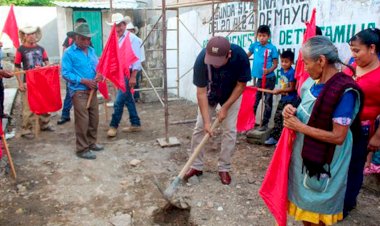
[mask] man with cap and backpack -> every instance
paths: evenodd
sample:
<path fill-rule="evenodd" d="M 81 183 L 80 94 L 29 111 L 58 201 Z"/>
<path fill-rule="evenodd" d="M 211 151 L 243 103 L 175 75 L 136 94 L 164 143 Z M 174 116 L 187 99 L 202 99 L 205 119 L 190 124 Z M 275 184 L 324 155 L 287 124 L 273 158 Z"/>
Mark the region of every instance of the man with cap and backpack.
<path fill-rule="evenodd" d="M 216 113 L 217 119 L 221 125 L 223 131 L 222 135 L 221 150 L 218 161 L 218 170 L 220 179 L 222 183 L 227 185 L 231 183 L 231 177 L 229 173 L 231 169 L 231 160 L 235 147 L 237 133 L 236 124 L 241 101 L 241 95 L 245 87 L 247 82 L 251 80 L 249 60 L 244 50 L 237 45 L 231 44 L 225 37 L 215 36 L 209 40 L 206 48 L 201 51 L 196 60 L 194 67 L 194 72 L 193 83 L 197 86 L 198 113 L 196 125 L 192 136 L 191 147 L 192 152 L 199 145 L 205 133 L 209 133 L 212 137 L 211 122 L 212 115 Z M 202 150 L 195 160 L 191 168 L 184 176 L 184 180 L 188 180 L 192 176 L 199 176 L 203 174 L 203 162 L 204 150 Z"/>

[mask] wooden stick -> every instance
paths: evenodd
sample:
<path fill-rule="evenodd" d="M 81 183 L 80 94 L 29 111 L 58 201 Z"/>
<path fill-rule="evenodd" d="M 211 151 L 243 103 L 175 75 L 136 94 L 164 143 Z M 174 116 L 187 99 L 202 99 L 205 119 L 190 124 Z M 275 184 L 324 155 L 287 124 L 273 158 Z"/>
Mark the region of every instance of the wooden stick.
<path fill-rule="evenodd" d="M 93 88 L 90 92 L 89 98 L 88 98 L 86 106 L 86 109 L 89 109 L 91 101 L 95 92 L 95 91 Z"/>
<path fill-rule="evenodd" d="M 104 103 L 105 115 L 105 121 L 107 124 L 108 116 L 109 113 L 108 112 L 107 102 L 105 99 L 104 101 L 103 105 Z"/>
<path fill-rule="evenodd" d="M 17 176 L 16 173 L 12 158 L 10 153 L 5 137 L 5 136 L 4 132 L 1 136 L 2 140 L 8 160 L 14 179 L 16 179 Z"/>
<path fill-rule="evenodd" d="M 274 94 L 274 90 L 259 88 L 257 88 L 257 90 L 262 92 Z"/>
<path fill-rule="evenodd" d="M 35 136 L 38 137 L 39 135 L 40 128 L 39 121 L 39 115 L 35 114 Z"/>

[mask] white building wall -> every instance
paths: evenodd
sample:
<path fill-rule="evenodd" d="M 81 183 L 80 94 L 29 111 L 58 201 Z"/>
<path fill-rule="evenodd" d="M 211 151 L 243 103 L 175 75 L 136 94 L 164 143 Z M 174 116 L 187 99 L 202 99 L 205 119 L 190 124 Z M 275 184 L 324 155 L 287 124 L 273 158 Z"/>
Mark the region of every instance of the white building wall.
<path fill-rule="evenodd" d="M 281 51 L 288 48 L 293 49 L 297 55 L 302 42 L 304 23 L 311 15 L 312 8 L 316 7 L 316 22 L 323 30 L 323 34 L 331 39 L 338 46 L 342 60 L 348 59 L 350 55 L 349 47 L 347 43 L 350 37 L 364 28 L 371 27 L 379 27 L 380 21 L 380 0 L 259 0 L 259 24 L 266 24 L 270 25 L 272 33 L 272 41 L 278 48 Z M 179 8 L 181 21 L 191 30 L 191 32 L 204 47 L 211 36 L 208 22 L 211 17 L 211 5 L 204 6 Z M 216 21 L 216 30 L 231 29 L 237 24 L 253 10 L 252 3 L 235 2 L 220 4 L 220 12 Z M 180 39 L 179 46 L 180 77 L 193 66 L 195 59 L 201 48 L 184 27 L 180 23 L 179 30 Z M 247 30 L 254 30 L 253 18 L 244 23 L 244 29 L 248 32 L 234 32 L 228 37 L 232 43 L 238 44 L 247 50 L 249 46 L 254 40 L 254 33 Z M 193 70 L 180 80 L 180 96 L 189 100 L 196 101 L 196 87 L 192 84 Z M 168 74 L 168 84 L 172 85 L 175 84 L 176 75 L 169 71 Z M 177 59 L 168 54 L 168 62 L 173 62 Z M 168 35 L 168 43 L 173 43 L 174 38 Z M 215 35 L 219 35 L 226 36 L 229 32 L 215 33 Z M 176 18 L 168 18 L 169 24 L 174 22 Z"/>
<path fill-rule="evenodd" d="M 28 24 L 34 26 L 39 26 L 42 30 L 42 39 L 37 43 L 45 48 L 51 61 L 54 62 L 58 60 L 59 58 L 58 31 L 57 26 L 57 11 L 55 7 L 23 7 L 15 6 L 14 10 L 19 29 L 20 28 Z M 0 6 L 0 30 L 2 31 L 7 16 L 10 8 L 9 6 Z M 4 48 L 5 52 L 16 52 L 12 45 L 12 43 L 6 34 L 3 34 L 1 40 L 4 44 Z"/>

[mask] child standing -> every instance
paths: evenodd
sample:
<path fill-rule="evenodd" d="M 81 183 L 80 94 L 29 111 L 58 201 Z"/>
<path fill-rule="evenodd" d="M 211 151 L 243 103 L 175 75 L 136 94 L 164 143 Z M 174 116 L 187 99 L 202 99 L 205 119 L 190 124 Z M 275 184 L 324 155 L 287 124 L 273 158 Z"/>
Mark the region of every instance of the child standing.
<path fill-rule="evenodd" d="M 278 52 L 276 47 L 272 44 L 267 41 L 270 39 L 271 34 L 269 26 L 265 25 L 260 25 L 257 31 L 257 37 L 258 41 L 250 45 L 248 53 L 247 54 L 249 58 L 253 54 L 253 64 L 251 74 L 254 80 L 256 86 L 257 87 L 261 88 L 262 84 L 262 77 L 265 73 L 266 77 L 265 89 L 273 90 L 275 86 L 276 77 L 274 71 L 278 65 Z M 265 100 L 264 98 L 265 107 L 264 114 L 261 127 L 258 128 L 259 131 L 266 131 L 268 127 L 269 120 L 271 116 L 273 98 L 273 94 L 265 93 Z M 256 96 L 256 100 L 254 106 L 254 111 L 255 113 L 262 97 L 262 92 L 257 92 Z M 266 68 L 264 68 L 264 56 L 267 49 L 268 51 L 268 55 Z M 258 82 L 255 82 L 256 78 Z"/>
<path fill-rule="evenodd" d="M 274 92 L 275 95 L 281 94 L 281 98 L 278 104 L 275 115 L 274 120 L 274 127 L 271 133 L 270 138 L 265 141 L 265 145 L 275 145 L 279 139 L 281 132 L 283 128 L 283 121 L 282 114 L 283 108 L 288 104 L 292 104 L 295 108 L 297 104 L 297 93 L 295 88 L 296 82 L 294 75 L 295 75 L 295 71 L 292 67 L 294 60 L 294 54 L 291 50 L 287 50 L 282 53 L 280 57 L 281 61 L 281 66 L 280 73 L 281 73 L 279 81 L 279 89 L 275 89 Z"/>

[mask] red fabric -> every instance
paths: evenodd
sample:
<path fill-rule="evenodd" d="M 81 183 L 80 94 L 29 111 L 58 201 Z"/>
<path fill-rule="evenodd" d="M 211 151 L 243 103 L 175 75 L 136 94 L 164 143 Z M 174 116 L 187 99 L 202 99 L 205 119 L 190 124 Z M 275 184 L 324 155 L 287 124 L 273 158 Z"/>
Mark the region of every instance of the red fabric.
<path fill-rule="evenodd" d="M 43 114 L 60 110 L 62 106 L 61 96 L 60 89 L 60 79 L 59 75 L 60 67 L 58 66 L 49 66 L 45 67 L 41 67 L 26 71 L 27 89 L 28 102 L 31 112 L 38 114 Z"/>
<path fill-rule="evenodd" d="M 297 84 L 296 86 L 298 95 L 300 96 L 301 89 L 302 85 L 304 82 L 309 76 L 309 74 L 305 71 L 303 59 L 302 61 L 302 54 L 300 50 L 299 53 L 295 71 L 295 79 L 297 80 Z M 315 36 L 316 34 L 316 23 L 315 18 L 316 10 L 314 7 L 311 17 L 310 22 L 306 22 L 306 29 L 303 38 L 303 44 L 310 38 Z"/>
<path fill-rule="evenodd" d="M 242 95 L 242 98 L 240 107 L 237 120 L 237 132 L 241 132 L 249 130 L 253 128 L 255 123 L 255 113 L 253 109 L 253 106 L 255 102 L 256 97 L 257 89 L 256 87 L 246 87 Z"/>
<path fill-rule="evenodd" d="M 131 45 L 130 37 L 130 33 L 129 31 L 123 41 L 122 45 L 120 47 L 120 52 L 119 57 L 120 55 L 120 61 L 122 64 L 124 73 L 127 77 L 129 80 L 130 74 L 130 66 L 138 60 L 138 57 L 135 55 Z"/>
<path fill-rule="evenodd" d="M 1 138 L 4 134 L 5 135 L 2 128 L 2 120 L 0 117 L 0 136 Z M 3 142 L 0 146 L 0 159 L 2 159 L 3 154 L 2 149 L 3 144 L 4 146 Z"/>
<path fill-rule="evenodd" d="M 116 87 L 124 92 L 126 92 L 125 82 L 124 79 L 120 55 L 119 52 L 118 39 L 117 37 L 115 23 L 111 30 L 110 35 L 104 48 L 98 64 L 96 70 L 97 72 L 101 74 L 112 82 Z"/>
<path fill-rule="evenodd" d="M 14 12 L 13 5 L 11 5 L 9 12 L 4 25 L 3 30 L 2 32 L 7 34 L 12 41 L 15 48 L 18 48 L 20 45 L 18 33 L 18 28 L 16 18 Z"/>
<path fill-rule="evenodd" d="M 292 151 L 293 142 L 295 137 L 295 132 L 287 128 L 284 128 L 281 135 L 269 166 L 260 189 L 259 193 L 262 198 L 270 211 L 274 217 L 276 221 L 279 226 L 286 226 L 287 218 L 287 206 L 288 200 L 287 196 L 288 188 L 288 176 L 289 164 Z"/>
<path fill-rule="evenodd" d="M 264 63 L 263 67 L 265 70 L 267 66 L 268 56 L 268 49 L 266 49 L 264 53 Z M 266 74 L 263 74 L 262 79 L 262 86 L 261 88 L 265 89 L 266 85 Z"/>
<path fill-rule="evenodd" d="M 107 101 L 108 99 L 109 101 L 109 94 L 106 80 L 104 80 L 100 82 L 99 81 L 98 86 L 99 91 Z"/>
<path fill-rule="evenodd" d="M 356 78 L 356 82 L 363 92 L 365 97 L 364 100 L 363 110 L 361 111 L 360 118 L 361 121 L 369 120 L 374 121 L 380 113 L 380 88 L 379 90 L 380 84 L 380 67 L 379 67 L 361 76 Z M 348 68 L 343 71 L 347 74 L 352 75 L 352 71 Z M 351 65 L 355 68 L 357 66 L 355 62 Z"/>
<path fill-rule="evenodd" d="M 124 73 L 128 80 L 129 78 L 130 80 L 130 66 L 138 60 L 138 57 L 135 55 L 131 45 L 130 38 L 130 32 L 128 32 L 128 33 L 124 39 L 122 44 L 120 48 L 120 61 L 123 62 L 123 69 Z M 132 94 L 133 95 L 135 91 L 133 90 L 135 89 L 131 88 L 130 91 Z"/>
<path fill-rule="evenodd" d="M 22 59 L 22 55 L 21 52 L 17 50 L 15 54 L 14 64 L 19 65 L 20 65 L 21 68 Z"/>

